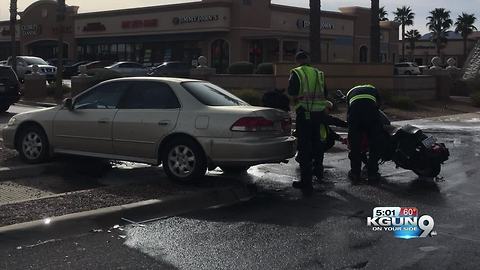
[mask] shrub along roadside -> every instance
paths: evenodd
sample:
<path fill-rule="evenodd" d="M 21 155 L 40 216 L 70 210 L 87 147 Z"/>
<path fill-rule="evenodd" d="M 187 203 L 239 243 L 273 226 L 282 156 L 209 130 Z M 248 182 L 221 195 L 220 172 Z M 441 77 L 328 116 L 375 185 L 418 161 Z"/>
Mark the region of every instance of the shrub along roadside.
<path fill-rule="evenodd" d="M 416 108 L 416 106 L 412 98 L 411 98 L 407 96 L 391 96 L 388 101 L 385 102 L 392 107 L 404 110 L 411 110 Z"/>
<path fill-rule="evenodd" d="M 239 98 L 243 100 L 251 105 L 256 106 L 262 106 L 262 98 L 264 93 L 260 90 L 250 89 L 234 89 L 228 91 L 230 92 Z"/>
<path fill-rule="evenodd" d="M 228 73 L 231 74 L 253 74 L 254 72 L 254 66 L 252 63 L 248 62 L 238 62 L 231 64 L 228 69 Z"/>

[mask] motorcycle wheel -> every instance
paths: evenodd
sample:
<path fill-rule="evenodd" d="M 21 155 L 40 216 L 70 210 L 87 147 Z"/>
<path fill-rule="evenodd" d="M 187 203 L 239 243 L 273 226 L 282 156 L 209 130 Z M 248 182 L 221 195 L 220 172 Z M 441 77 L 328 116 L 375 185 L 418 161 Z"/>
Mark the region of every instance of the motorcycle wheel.
<path fill-rule="evenodd" d="M 441 171 L 441 164 L 431 164 L 431 166 L 419 169 L 414 169 L 413 172 L 419 176 L 424 177 L 435 177 L 439 175 Z"/>

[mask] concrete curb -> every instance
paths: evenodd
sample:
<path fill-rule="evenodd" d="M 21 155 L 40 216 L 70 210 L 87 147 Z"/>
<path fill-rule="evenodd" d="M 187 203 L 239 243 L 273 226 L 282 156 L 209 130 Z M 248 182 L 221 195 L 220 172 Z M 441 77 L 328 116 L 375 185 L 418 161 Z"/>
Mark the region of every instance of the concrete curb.
<path fill-rule="evenodd" d="M 14 179 L 19 178 L 36 176 L 51 172 L 56 170 L 62 168 L 63 164 L 56 162 L 43 164 L 33 165 L 23 165 L 8 167 L 0 167 L 0 182 Z"/>
<path fill-rule="evenodd" d="M 52 233 L 56 234 L 68 231 L 74 228 L 84 228 L 88 231 L 99 228 L 109 228 L 114 225 L 122 223 L 121 218 L 127 218 L 130 220 L 145 220 L 149 218 L 165 217 L 183 214 L 196 210 L 206 209 L 212 207 L 226 206 L 250 200 L 255 194 L 254 189 L 247 186 L 242 186 L 238 187 L 233 187 L 208 190 L 191 194 L 168 197 L 164 199 L 154 200 L 148 200 L 135 203 L 98 209 L 94 210 L 76 213 L 29 222 L 0 227 L 0 239 L 4 240 L 25 237 L 26 234 L 41 235 Z"/>

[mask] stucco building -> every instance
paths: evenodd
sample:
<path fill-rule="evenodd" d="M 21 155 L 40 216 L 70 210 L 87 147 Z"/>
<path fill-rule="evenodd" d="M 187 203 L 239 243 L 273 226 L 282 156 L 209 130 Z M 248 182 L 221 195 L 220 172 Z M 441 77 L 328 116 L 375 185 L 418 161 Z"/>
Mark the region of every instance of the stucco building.
<path fill-rule="evenodd" d="M 65 57 L 74 60 L 131 60 L 151 65 L 173 60 L 193 62 L 201 55 L 207 56 L 211 65 L 221 71 L 226 69 L 230 63 L 241 61 L 248 61 L 258 64 L 264 62 L 291 62 L 298 50 L 309 50 L 309 9 L 272 4 L 270 0 L 204 0 L 198 2 L 86 13 L 79 13 L 79 7 L 68 6 L 65 32 Z M 370 9 L 358 7 L 345 7 L 336 12 L 322 11 L 322 61 L 328 63 L 360 63 L 369 61 L 370 47 Z M 35 2 L 20 13 L 18 45 L 21 54 L 39 56 L 46 59 L 55 58 L 57 53 L 57 38 L 59 30 L 56 21 L 56 0 L 41 0 Z M 398 24 L 391 22 L 381 22 L 381 53 L 384 62 L 395 62 L 398 58 Z M 2 59 L 9 56 L 9 21 L 0 22 L 0 55 Z"/>

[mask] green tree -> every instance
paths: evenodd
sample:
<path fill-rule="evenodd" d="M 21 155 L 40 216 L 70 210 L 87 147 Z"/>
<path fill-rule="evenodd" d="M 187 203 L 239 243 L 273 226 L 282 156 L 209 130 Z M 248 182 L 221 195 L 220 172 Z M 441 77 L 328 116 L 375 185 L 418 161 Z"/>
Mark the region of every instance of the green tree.
<path fill-rule="evenodd" d="M 310 0 L 310 37 L 309 35 L 310 43 L 310 54 L 312 63 L 321 63 L 321 39 L 320 35 L 321 27 L 321 0 Z"/>
<path fill-rule="evenodd" d="M 379 13 L 380 9 L 379 4 L 379 0 L 371 0 L 371 30 L 370 41 L 371 51 L 370 58 L 372 63 L 379 63 L 380 61 L 380 36 Z"/>
<path fill-rule="evenodd" d="M 467 57 L 467 44 L 469 35 L 474 31 L 478 30 L 477 29 L 474 25 L 476 21 L 476 18 L 474 14 L 461 13 L 463 15 L 459 15 L 456 22 L 455 23 L 455 32 L 460 33 L 462 37 L 464 45 L 463 52 L 463 56 L 465 61 Z"/>
<path fill-rule="evenodd" d="M 414 29 L 407 31 L 405 35 L 405 39 L 409 42 L 410 48 L 410 56 L 412 62 L 414 57 L 415 46 L 416 42 L 421 38 L 421 35 L 418 30 Z"/>
<path fill-rule="evenodd" d="M 382 21 L 387 21 L 389 20 L 387 16 L 388 16 L 388 12 L 386 10 L 385 6 L 384 6 L 379 9 L 379 20 Z"/>
<path fill-rule="evenodd" d="M 402 28 L 402 62 L 405 58 L 405 30 L 406 26 L 410 26 L 413 25 L 413 21 L 415 14 L 416 13 L 413 13 L 411 8 L 406 6 L 402 6 L 404 7 L 399 8 L 394 12 L 393 13 L 395 16 L 394 21 L 395 21 L 401 24 Z"/>
<path fill-rule="evenodd" d="M 17 15 L 17 0 L 11 0 L 10 3 L 10 25 L 11 45 L 11 59 L 12 67 L 15 72 L 17 71 L 17 63 L 16 59 L 17 55 L 16 33 Z"/>
<path fill-rule="evenodd" d="M 436 45 L 437 52 L 437 56 L 440 56 L 440 51 L 442 44 L 447 42 L 447 35 L 449 30 L 453 23 L 450 17 L 450 11 L 448 11 L 443 8 L 437 8 L 429 12 L 431 13 L 427 18 L 428 22 L 427 25 L 432 35 L 432 40 Z"/>

